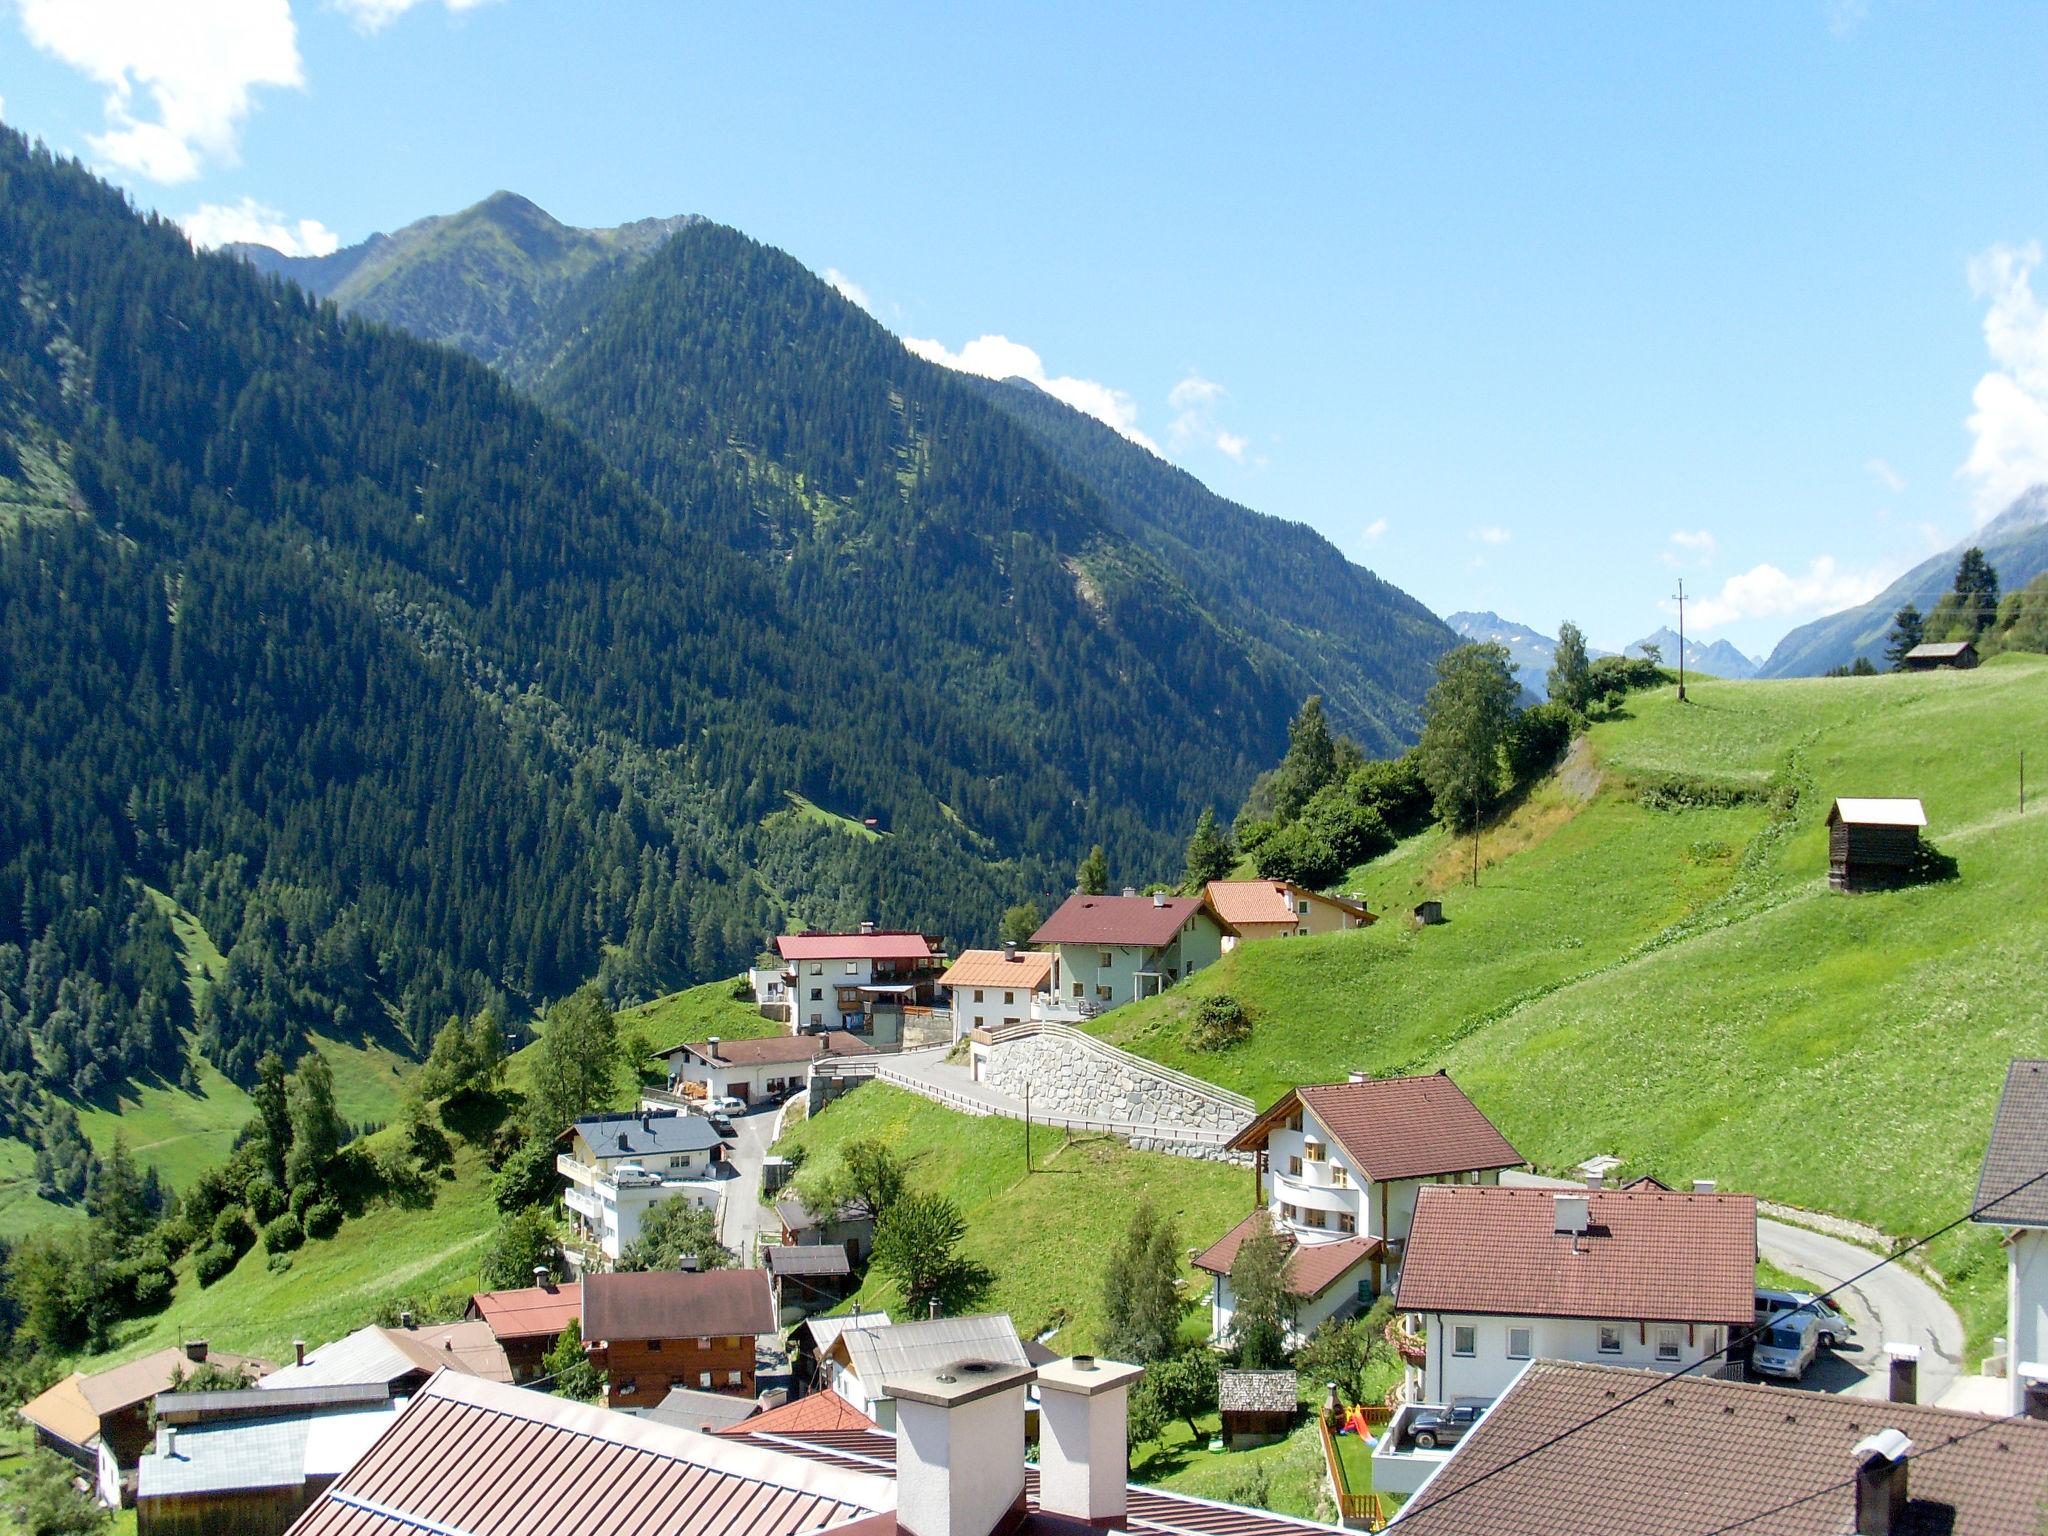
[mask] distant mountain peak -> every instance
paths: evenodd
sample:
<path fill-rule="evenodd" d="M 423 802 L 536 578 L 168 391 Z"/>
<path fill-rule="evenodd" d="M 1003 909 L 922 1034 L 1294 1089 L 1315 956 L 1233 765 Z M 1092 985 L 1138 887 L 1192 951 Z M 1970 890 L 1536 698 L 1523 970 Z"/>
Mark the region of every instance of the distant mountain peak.
<path fill-rule="evenodd" d="M 1687 668 L 1720 677 L 1741 680 L 1754 677 L 1758 671 L 1759 663 L 1724 639 L 1707 642 L 1690 639 L 1683 644 L 1684 661 Z M 1655 645 L 1666 665 L 1677 665 L 1681 649 L 1679 636 L 1667 625 L 1625 647 L 1625 654 L 1632 657 L 1643 655 L 1647 646 Z"/>

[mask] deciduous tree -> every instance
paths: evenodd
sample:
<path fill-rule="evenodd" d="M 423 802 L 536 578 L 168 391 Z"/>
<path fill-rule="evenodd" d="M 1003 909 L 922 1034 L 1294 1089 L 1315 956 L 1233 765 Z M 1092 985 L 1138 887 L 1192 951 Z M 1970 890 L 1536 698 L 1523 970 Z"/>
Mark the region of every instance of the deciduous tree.
<path fill-rule="evenodd" d="M 1506 649 L 1492 642 L 1460 645 L 1437 661 L 1437 680 L 1427 697 L 1420 751 L 1422 772 L 1431 790 L 1438 818 L 1455 830 L 1467 830 L 1484 815 L 1499 793 L 1502 776 L 1502 748 L 1513 719 L 1519 691 Z"/>
<path fill-rule="evenodd" d="M 1582 714 L 1591 700 L 1590 659 L 1582 631 L 1573 621 L 1565 620 L 1560 625 L 1552 664 L 1547 677 L 1548 698 Z"/>
<path fill-rule="evenodd" d="M 1253 1230 L 1241 1244 L 1229 1270 L 1229 1284 L 1234 1304 L 1229 1338 L 1241 1366 L 1247 1369 L 1272 1369 L 1284 1364 L 1286 1334 L 1291 1308 L 1285 1285 L 1285 1269 L 1289 1250 L 1263 1210 L 1257 1214 Z"/>

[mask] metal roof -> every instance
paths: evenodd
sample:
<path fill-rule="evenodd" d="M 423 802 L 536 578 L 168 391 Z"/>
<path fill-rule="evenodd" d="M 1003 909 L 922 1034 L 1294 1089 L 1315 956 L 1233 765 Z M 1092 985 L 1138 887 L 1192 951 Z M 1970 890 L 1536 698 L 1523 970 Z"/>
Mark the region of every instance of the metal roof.
<path fill-rule="evenodd" d="M 721 1138 L 706 1116 L 667 1111 L 592 1117 L 575 1121 L 570 1129 L 583 1137 L 597 1157 L 609 1159 L 660 1154 L 708 1151 L 723 1144 Z"/>
<path fill-rule="evenodd" d="M 708 1432 L 724 1429 L 755 1417 L 760 1411 L 758 1402 L 752 1398 L 684 1388 L 672 1388 L 658 1405 L 638 1416 L 649 1421 Z"/>
<path fill-rule="evenodd" d="M 997 987 L 1030 991 L 1049 986 L 1054 958 L 1050 953 L 1025 950 L 994 950 L 970 949 L 962 952 L 945 973 L 938 978 L 939 983 L 951 987 Z"/>
<path fill-rule="evenodd" d="M 1076 894 L 1066 899 L 1031 937 L 1035 945 L 1100 945 L 1162 948 L 1172 943 L 1185 922 L 1198 912 L 1204 913 L 1227 935 L 1237 931 L 1218 915 L 1205 897 L 1099 896 Z"/>
<path fill-rule="evenodd" d="M 779 1245 L 767 1247 L 763 1251 L 770 1273 L 777 1275 L 808 1275 L 841 1276 L 850 1274 L 850 1266 L 845 1249 L 836 1243 L 810 1245 Z"/>
<path fill-rule="evenodd" d="M 892 1326 L 889 1314 L 879 1311 L 868 1311 L 844 1315 L 811 1317 L 800 1326 L 809 1331 L 818 1350 L 826 1353 L 848 1328 L 881 1329 Z"/>
<path fill-rule="evenodd" d="M 1833 803 L 1827 819 L 1831 822 L 1838 820 L 1846 824 L 1920 828 L 1927 826 L 1927 817 L 1921 801 L 1916 798 L 1838 797 Z"/>
<path fill-rule="evenodd" d="M 556 1338 L 571 1321 L 581 1320 L 581 1284 L 574 1281 L 515 1289 L 474 1293 L 469 1310 L 488 1325 L 498 1339 Z"/>
<path fill-rule="evenodd" d="M 138 1498 L 215 1493 L 300 1485 L 309 1476 L 335 1475 L 354 1463 L 389 1426 L 401 1404 L 386 1399 L 374 1406 L 176 1427 L 169 1455 L 152 1449 L 138 1460 Z"/>
<path fill-rule="evenodd" d="M 926 960 L 943 958 L 924 934 L 906 931 L 879 931 L 865 934 L 809 933 L 779 936 L 775 942 L 778 953 L 786 960 L 835 959 Z"/>
<path fill-rule="evenodd" d="M 898 1323 L 885 1328 L 866 1327 L 844 1331 L 836 1342 L 833 1352 L 843 1354 L 846 1364 L 870 1391 L 879 1395 L 884 1382 L 967 1360 L 991 1361 L 1021 1367 L 1030 1365 L 1015 1327 L 1007 1313 Z"/>
<path fill-rule="evenodd" d="M 397 1382 L 412 1374 L 430 1375 L 444 1367 L 509 1383 L 511 1376 L 508 1360 L 487 1323 L 478 1320 L 410 1329 L 369 1326 L 308 1352 L 304 1363 L 281 1368 L 263 1379 L 259 1390 L 274 1391 L 282 1388 Z"/>
<path fill-rule="evenodd" d="M 154 1401 L 155 1419 L 175 1425 L 195 1424 L 221 1419 L 285 1416 L 381 1405 L 389 1401 L 388 1384 L 379 1382 L 213 1391 L 179 1391 L 160 1393 Z"/>
<path fill-rule="evenodd" d="M 2048 1168 L 2048 1060 L 2016 1059 L 2009 1066 L 1983 1163 L 1974 1206 L 1977 1221 L 2006 1227 L 2048 1227 L 2048 1179 L 2038 1179 Z"/>
<path fill-rule="evenodd" d="M 1914 647 L 1905 653 L 1905 659 L 1955 659 L 1976 650 L 1972 641 L 1954 642 L 1929 642 Z"/>

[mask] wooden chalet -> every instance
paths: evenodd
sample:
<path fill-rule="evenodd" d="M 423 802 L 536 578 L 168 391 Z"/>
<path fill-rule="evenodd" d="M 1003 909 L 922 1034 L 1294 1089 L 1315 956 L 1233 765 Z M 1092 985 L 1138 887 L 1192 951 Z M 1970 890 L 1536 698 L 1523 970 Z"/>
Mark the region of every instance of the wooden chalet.
<path fill-rule="evenodd" d="M 1919 857 L 1921 829 L 1928 823 L 1922 802 L 1916 798 L 1876 798 L 1842 797 L 1835 800 L 1826 818 L 1829 836 L 1829 883 L 1831 890 L 1848 892 L 1895 887 L 1907 882 Z"/>

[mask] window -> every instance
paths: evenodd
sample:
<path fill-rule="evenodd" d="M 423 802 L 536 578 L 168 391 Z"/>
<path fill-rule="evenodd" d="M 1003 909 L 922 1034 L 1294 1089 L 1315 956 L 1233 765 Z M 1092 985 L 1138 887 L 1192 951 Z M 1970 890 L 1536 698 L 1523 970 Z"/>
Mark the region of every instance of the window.
<path fill-rule="evenodd" d="M 1348 1169 L 1343 1165 L 1332 1162 L 1328 1164 L 1329 1177 L 1333 1186 L 1340 1187 L 1349 1187 Z"/>
<path fill-rule="evenodd" d="M 1005 1005 L 1015 1005 L 1015 995 L 1013 990 L 1006 990 L 1004 993 L 1004 1001 Z"/>
<path fill-rule="evenodd" d="M 1071 987 L 1071 995 L 1077 999 L 1084 997 L 1084 985 L 1077 980 L 1072 982 Z"/>
<path fill-rule="evenodd" d="M 1528 1327 L 1509 1327 L 1508 1332 L 1507 1354 L 1509 1359 L 1524 1360 L 1530 1358 L 1532 1351 L 1532 1330 Z"/>
<path fill-rule="evenodd" d="M 1303 1159 L 1299 1156 L 1292 1156 L 1289 1160 L 1289 1175 L 1299 1177 L 1303 1172 Z"/>
<path fill-rule="evenodd" d="M 651 1339 L 646 1341 L 646 1345 L 648 1352 L 653 1353 L 658 1352 L 660 1348 L 660 1341 Z"/>
<path fill-rule="evenodd" d="M 696 1340 L 696 1347 L 700 1350 L 709 1350 L 712 1346 L 712 1340 L 708 1337 L 698 1337 Z"/>
<path fill-rule="evenodd" d="M 822 1025 L 822 1013 L 814 1012 L 810 1014 L 809 1021 L 813 1027 L 818 1027 Z M 813 1001 L 818 1000 L 814 995 Z"/>
<path fill-rule="evenodd" d="M 822 999 L 822 987 L 814 987 L 810 989 L 810 996 L 809 1000 L 813 1002 L 820 1002 Z"/>
<path fill-rule="evenodd" d="M 1683 1338 L 1681 1330 L 1675 1327 L 1663 1326 L 1657 1331 L 1656 1358 L 1663 1362 L 1675 1362 L 1681 1359 L 1683 1344 Z"/>
<path fill-rule="evenodd" d="M 1471 1357 L 1476 1354 L 1476 1328 L 1471 1325 L 1454 1325 L 1452 1332 L 1452 1352 L 1454 1356 Z"/>
<path fill-rule="evenodd" d="M 1298 1109 L 1289 1116 L 1287 1123 L 1287 1128 L 1292 1131 L 1299 1132 L 1303 1130 L 1303 1116 L 1301 1111 Z"/>
<path fill-rule="evenodd" d="M 1304 1155 L 1309 1162 L 1321 1163 L 1326 1160 L 1327 1149 L 1322 1143 L 1307 1139 L 1304 1143 Z"/>
<path fill-rule="evenodd" d="M 1099 952 L 1099 968 L 1107 969 L 1113 965 L 1113 955 L 1109 950 Z"/>
<path fill-rule="evenodd" d="M 701 1389 L 709 1389 L 713 1386 L 712 1373 L 708 1371 L 701 1371 L 698 1376 L 698 1384 Z"/>
<path fill-rule="evenodd" d="M 1325 1229 L 1327 1224 L 1327 1217 L 1325 1212 L 1319 1209 L 1311 1209 L 1306 1212 L 1306 1224 L 1313 1229 Z"/>
<path fill-rule="evenodd" d="M 1298 1213 L 1291 1204 L 1283 1202 L 1281 1206 L 1281 1213 L 1283 1220 L 1291 1222 L 1297 1219 Z"/>
<path fill-rule="evenodd" d="M 1355 1234 L 1357 1230 L 1357 1219 L 1354 1213 L 1343 1212 L 1338 1214 L 1338 1230 L 1350 1234 Z"/>
<path fill-rule="evenodd" d="M 822 976 L 823 971 L 822 962 L 814 961 L 809 964 L 809 974 L 813 976 Z"/>
<path fill-rule="evenodd" d="M 851 960 L 845 961 L 845 974 L 850 975 L 854 975 L 858 974 L 858 962 Z"/>
<path fill-rule="evenodd" d="M 1297 912 L 1299 916 L 1305 917 L 1310 914 L 1310 904 L 1308 900 L 1304 899 L 1297 903 Z"/>
<path fill-rule="evenodd" d="M 982 989 L 975 989 L 973 993 L 973 1001 L 981 1004 L 984 1000 L 984 994 Z"/>
<path fill-rule="evenodd" d="M 736 1369 L 728 1371 L 728 1384 L 732 1386 L 741 1386 L 743 1378 L 741 1370 Z"/>
<path fill-rule="evenodd" d="M 1620 1354 L 1623 1347 L 1621 1326 L 1615 1324 L 1600 1324 L 1598 1330 L 1597 1352 L 1604 1354 Z"/>
<path fill-rule="evenodd" d="M 1098 999 L 1104 1001 L 1110 1001 L 1112 994 L 1112 989 L 1107 985 L 1098 985 L 1097 990 Z"/>

